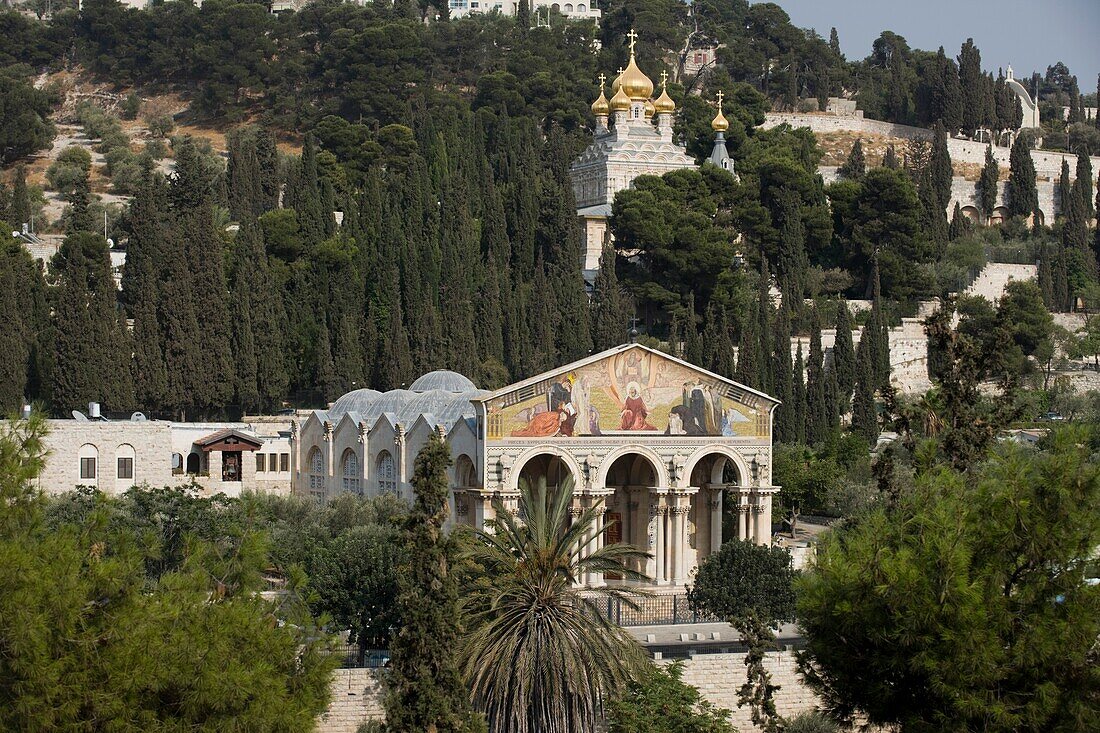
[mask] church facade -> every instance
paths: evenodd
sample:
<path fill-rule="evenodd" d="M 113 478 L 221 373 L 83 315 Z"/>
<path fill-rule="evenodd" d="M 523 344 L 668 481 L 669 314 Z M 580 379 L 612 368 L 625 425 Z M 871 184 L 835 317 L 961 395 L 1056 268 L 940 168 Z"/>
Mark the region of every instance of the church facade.
<path fill-rule="evenodd" d="M 296 493 L 324 499 L 345 491 L 369 495 L 389 492 L 409 499 L 415 455 L 435 431 L 447 438 L 452 454 L 449 524 L 481 527 L 494 517 L 494 499 L 517 512 L 520 483 L 544 480 L 553 487 L 572 481 L 575 513 L 592 506 L 602 507 L 609 529 L 604 537 L 592 537 L 592 550 L 604 542 L 629 542 L 652 555 L 641 570 L 657 586 L 682 587 L 698 564 L 732 537 L 768 544 L 771 538 L 772 498 L 780 490 L 771 484 L 772 416 L 777 401 L 757 391 L 642 345 L 626 344 L 492 392 L 477 389 L 470 380 L 452 372 L 434 372 L 414 382 L 409 389 L 381 393 L 362 389 L 339 398 L 329 410 L 315 412 L 292 430 Z M 594 575 L 584 579 L 589 586 L 619 581 Z"/>

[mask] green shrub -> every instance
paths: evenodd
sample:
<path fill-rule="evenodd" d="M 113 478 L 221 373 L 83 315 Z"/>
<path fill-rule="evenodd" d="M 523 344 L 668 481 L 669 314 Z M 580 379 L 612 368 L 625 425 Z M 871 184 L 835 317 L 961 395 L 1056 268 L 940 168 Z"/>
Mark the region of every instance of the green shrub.
<path fill-rule="evenodd" d="M 132 120 L 136 119 L 140 111 L 142 101 L 140 96 L 135 92 L 131 92 L 126 98 L 122 105 L 122 118 L 128 120 Z"/>
<path fill-rule="evenodd" d="M 839 733 L 840 728 L 837 723 L 818 711 L 802 713 L 790 720 L 785 728 L 785 733 Z"/>
<path fill-rule="evenodd" d="M 79 146 L 68 146 L 59 154 L 56 160 L 56 164 L 69 165 L 77 167 L 86 172 L 90 170 L 92 162 L 92 157 L 90 153 L 86 148 Z"/>
<path fill-rule="evenodd" d="M 146 118 L 146 124 L 151 134 L 156 138 L 165 138 L 169 136 L 175 128 L 174 121 L 171 116 L 165 114 Z"/>

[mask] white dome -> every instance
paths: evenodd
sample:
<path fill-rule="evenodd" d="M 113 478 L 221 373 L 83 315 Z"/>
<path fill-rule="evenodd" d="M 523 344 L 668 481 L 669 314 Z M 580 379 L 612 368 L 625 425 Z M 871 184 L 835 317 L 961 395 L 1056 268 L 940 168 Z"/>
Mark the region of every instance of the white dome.
<path fill-rule="evenodd" d="M 329 418 L 335 421 L 348 412 L 365 413 L 373 403 L 382 393 L 372 389 L 359 389 L 345 394 L 338 399 L 328 411 Z"/>
<path fill-rule="evenodd" d="M 455 393 L 463 393 L 477 390 L 476 386 L 470 379 L 456 372 L 445 370 L 436 370 L 423 375 L 413 382 L 409 389 L 414 392 L 423 392 L 438 390 Z"/>

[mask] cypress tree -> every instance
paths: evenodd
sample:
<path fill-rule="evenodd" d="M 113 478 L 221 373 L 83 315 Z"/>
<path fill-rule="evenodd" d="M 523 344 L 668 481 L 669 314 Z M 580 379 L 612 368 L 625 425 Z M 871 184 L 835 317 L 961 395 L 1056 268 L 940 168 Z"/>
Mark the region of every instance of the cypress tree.
<path fill-rule="evenodd" d="M 1067 160 L 1063 158 L 1061 164 L 1061 169 L 1057 189 L 1058 193 L 1059 205 L 1057 213 L 1059 218 L 1064 218 L 1072 207 L 1071 200 L 1072 183 L 1070 177 L 1070 168 Z"/>
<path fill-rule="evenodd" d="M 972 223 L 970 219 L 962 213 L 960 204 L 956 201 L 949 229 L 949 240 L 954 241 L 971 232 L 972 228 Z"/>
<path fill-rule="evenodd" d="M 772 371 L 768 365 L 766 355 L 771 353 L 773 344 L 771 334 L 772 312 L 772 300 L 770 292 L 771 280 L 766 257 L 761 257 L 761 271 L 758 282 L 756 315 L 757 319 L 756 335 L 759 341 L 759 348 L 758 352 L 761 356 L 756 382 L 761 390 L 771 394 L 775 384 L 772 379 Z"/>
<path fill-rule="evenodd" d="M 282 187 L 285 178 L 281 175 L 277 143 L 274 133 L 269 125 L 263 124 L 255 130 L 255 153 L 259 173 L 260 193 L 260 214 L 279 208 Z"/>
<path fill-rule="evenodd" d="M 897 156 L 895 146 L 891 143 L 887 148 L 882 161 L 882 166 L 892 170 L 900 170 L 901 166 Z"/>
<path fill-rule="evenodd" d="M 1085 148 L 1079 150 L 1076 166 L 1074 187 L 1078 189 L 1080 197 L 1085 208 L 1086 218 L 1093 218 L 1095 211 L 1093 197 L 1093 177 L 1090 158 Z"/>
<path fill-rule="evenodd" d="M 149 174 L 138 190 L 130 206 L 131 235 L 128 240 L 126 265 L 123 269 L 121 298 L 132 321 L 134 386 L 137 404 L 144 409 L 159 409 L 166 399 L 167 379 L 159 313 L 160 299 L 160 276 L 167 255 L 162 248 L 167 238 L 165 214 L 167 201 L 164 179 Z"/>
<path fill-rule="evenodd" d="M 997 123 L 996 115 L 995 84 L 991 74 L 983 74 L 981 77 L 981 112 L 980 119 L 982 127 L 991 129 L 995 127 Z"/>
<path fill-rule="evenodd" d="M 1096 98 L 1096 106 L 1097 110 L 1094 117 L 1094 123 L 1097 128 L 1100 128 L 1100 73 L 1098 73 L 1097 77 Z M 1100 211 L 1100 205 L 1096 208 Z"/>
<path fill-rule="evenodd" d="M 789 305 L 791 313 L 799 313 L 802 309 L 802 304 L 806 289 L 806 279 L 809 266 L 805 245 L 805 231 L 801 214 L 801 198 L 793 191 L 784 189 L 779 193 L 780 215 L 780 237 L 777 270 L 777 276 L 784 303 Z"/>
<path fill-rule="evenodd" d="M 26 169 L 21 163 L 15 169 L 9 208 L 10 223 L 17 230 L 21 230 L 24 224 L 31 225 L 32 207 L 30 197 L 26 182 Z"/>
<path fill-rule="evenodd" d="M 249 288 L 250 316 L 255 356 L 255 392 L 258 408 L 265 409 L 275 408 L 286 395 L 289 383 L 285 349 L 286 315 L 282 298 L 276 288 L 258 225 L 253 219 L 242 221 L 237 237 L 238 276 L 243 277 L 243 285 Z"/>
<path fill-rule="evenodd" d="M 852 432 L 860 437 L 872 447 L 876 444 L 879 430 L 875 402 L 875 381 L 871 340 L 866 331 L 861 339 L 856 358 L 856 383 L 852 406 Z"/>
<path fill-rule="evenodd" d="M 1036 185 L 1036 175 L 1033 161 L 1024 136 L 1018 136 L 1011 149 L 1010 156 L 1010 161 L 1008 209 L 1011 216 L 1027 217 L 1038 209 L 1038 199 Z"/>
<path fill-rule="evenodd" d="M 80 232 L 94 232 L 99 230 L 98 224 L 93 217 L 90 209 L 93 199 L 87 172 L 85 171 L 69 196 L 70 205 L 68 209 L 68 219 L 66 227 L 66 234 L 74 234 Z"/>
<path fill-rule="evenodd" d="M 31 379 L 33 348 L 36 335 L 35 313 L 32 301 L 33 293 L 42 286 L 35 280 L 41 280 L 41 274 L 33 259 L 23 246 L 5 232 L 0 231 L 0 312 L 5 314 L 0 320 L 0 374 L 0 411 L 7 415 L 17 411 L 31 394 L 28 389 Z"/>
<path fill-rule="evenodd" d="M 823 442 L 829 430 L 829 411 L 824 359 L 824 353 L 821 340 L 821 325 L 820 314 L 815 306 L 812 313 L 810 334 L 809 357 L 806 370 L 806 389 L 807 417 L 806 439 L 808 443 L 814 444 Z"/>
<path fill-rule="evenodd" d="M 531 9 L 530 0 L 520 0 L 516 13 L 516 27 L 522 31 L 531 27 Z"/>
<path fill-rule="evenodd" d="M 748 317 L 743 320 L 738 345 L 738 355 L 734 380 L 761 390 L 760 374 L 761 366 L 760 338 L 757 332 L 758 318 L 754 308 L 758 307 L 754 304 Z"/>
<path fill-rule="evenodd" d="M 933 131 L 933 141 L 929 168 L 933 185 L 938 199 L 940 210 L 945 211 L 951 199 L 953 174 L 952 164 L 948 148 L 946 130 L 942 122 L 937 119 Z"/>
<path fill-rule="evenodd" d="M 959 130 L 963 125 L 963 96 L 957 68 L 953 60 L 944 57 L 941 63 L 944 89 L 944 96 L 942 104 L 942 121 L 948 130 L 953 132 Z M 939 55 L 943 55 L 942 46 Z"/>
<path fill-rule="evenodd" d="M 793 419 L 791 435 L 791 440 L 798 443 L 806 443 L 807 439 L 809 411 L 807 401 L 807 389 L 805 381 L 805 368 L 801 340 L 798 341 L 796 356 L 792 369 L 792 383 Z"/>
<path fill-rule="evenodd" d="M 831 27 L 830 31 L 829 46 L 833 53 L 842 58 L 841 48 L 836 27 Z"/>
<path fill-rule="evenodd" d="M 599 270 L 596 274 L 596 281 L 592 289 L 592 335 L 593 347 L 597 352 L 612 348 L 625 341 L 630 317 L 627 307 L 628 300 L 619 286 L 618 277 L 615 273 L 615 248 L 609 238 L 604 240 L 604 251 L 599 257 Z"/>
<path fill-rule="evenodd" d="M 838 174 L 845 179 L 854 180 L 859 180 L 866 174 L 866 163 L 861 141 L 861 139 L 857 138 L 845 162 L 838 171 Z M 888 149 L 887 153 L 889 156 L 892 146 Z"/>
<path fill-rule="evenodd" d="M 927 238 L 934 248 L 937 258 L 944 253 L 949 234 L 945 209 L 936 190 L 930 166 L 921 173 L 918 188 L 918 195 L 921 205 Z"/>
<path fill-rule="evenodd" d="M 873 273 L 873 298 L 871 316 L 864 330 L 864 338 L 870 337 L 872 363 L 873 387 L 877 389 L 889 383 L 890 372 L 889 327 L 882 303 L 880 284 L 880 272 L 878 262 L 876 257 Z"/>
<path fill-rule="evenodd" d="M 714 358 L 711 370 L 718 374 L 731 379 L 737 370 L 734 357 L 734 348 L 726 309 L 722 306 L 715 306 L 715 324 L 712 330 L 714 341 Z"/>
<path fill-rule="evenodd" d="M 1052 269 L 1052 292 L 1054 304 L 1053 310 L 1057 312 L 1068 312 L 1071 308 L 1071 294 L 1069 288 L 1066 252 L 1064 243 L 1060 242 L 1055 247 Z"/>
<path fill-rule="evenodd" d="M 704 361 L 704 349 L 703 340 L 698 331 L 694 300 L 694 293 L 689 293 L 687 297 L 687 304 L 684 322 L 684 359 L 693 364 L 702 365 Z"/>
<path fill-rule="evenodd" d="M 1054 295 L 1053 273 L 1051 265 L 1051 260 L 1053 256 L 1048 245 L 1044 244 L 1041 248 L 1037 276 L 1045 307 L 1050 311 L 1054 311 L 1058 310 Z"/>
<path fill-rule="evenodd" d="M 326 225 L 325 219 L 332 216 L 332 211 L 324 211 L 321 199 L 321 189 L 316 158 L 316 145 L 312 135 L 307 135 L 290 194 L 292 204 L 297 213 L 302 236 L 311 247 L 323 241 L 331 227 Z"/>
<path fill-rule="evenodd" d="M 838 402 L 838 408 L 840 415 L 848 412 L 856 375 L 855 354 L 853 343 L 851 314 L 845 301 L 840 301 L 835 325 L 836 331 L 833 353 L 833 369 L 836 375 Z"/>
<path fill-rule="evenodd" d="M 328 325 L 322 317 L 315 346 L 313 383 L 322 404 L 326 404 L 338 394 L 340 387 L 338 383 L 334 360 L 332 355 L 331 340 Z"/>
<path fill-rule="evenodd" d="M 1062 230 L 1062 241 L 1067 251 L 1080 251 L 1088 254 L 1091 260 L 1090 244 L 1088 233 L 1088 218 L 1086 206 L 1082 193 L 1082 181 L 1078 180 L 1073 183 L 1068 196 L 1068 205 Z"/>
<path fill-rule="evenodd" d="M 998 164 L 993 154 L 991 145 L 987 145 L 985 162 L 981 172 L 978 184 L 978 198 L 983 220 L 987 222 L 992 215 L 996 202 L 998 183 L 1000 173 Z"/>
<path fill-rule="evenodd" d="M 260 167 L 254 138 L 241 127 L 226 136 L 228 152 L 227 173 L 229 210 L 232 217 L 237 221 L 250 217 L 257 217 L 265 211 L 262 192 Z"/>
<path fill-rule="evenodd" d="M 775 434 L 776 440 L 780 442 L 789 442 L 794 440 L 797 415 L 797 408 L 793 400 L 792 368 L 790 341 L 790 318 L 787 304 L 785 301 L 779 309 L 776 317 L 772 335 L 771 364 L 773 395 L 787 407 L 777 415 Z"/>
<path fill-rule="evenodd" d="M 439 733 L 458 733 L 467 729 L 471 718 L 468 692 L 462 678 L 456 653 L 460 632 L 459 586 L 456 571 L 460 550 L 457 536 L 443 532 L 443 525 L 447 517 L 449 488 L 446 470 L 451 465 L 450 450 L 438 434 L 434 432 L 415 459 L 412 483 L 415 499 L 405 523 L 403 545 L 407 551 L 398 574 L 397 616 L 403 623 L 392 638 L 387 691 L 384 701 L 388 729 L 396 731 L 435 731 Z"/>
<path fill-rule="evenodd" d="M 130 351 L 125 323 L 116 305 L 117 298 L 106 241 L 92 232 L 81 232 L 67 236 L 53 261 L 53 271 L 58 279 L 54 310 L 56 336 L 54 380 L 52 386 L 53 408 L 56 413 L 64 414 L 73 409 L 84 409 L 89 402 L 100 402 L 110 409 L 125 410 L 133 406 L 133 385 L 130 369 Z"/>
<path fill-rule="evenodd" d="M 383 391 L 400 387 L 408 384 L 412 377 L 413 368 L 410 352 L 409 341 L 403 318 L 396 272 L 388 280 L 388 287 L 384 300 L 388 307 L 384 326 L 381 330 L 378 354 L 374 360 L 375 370 L 372 381 L 376 388 Z"/>
<path fill-rule="evenodd" d="M 983 76 L 982 72 L 980 52 L 975 45 L 972 38 L 968 38 L 962 46 L 958 60 L 959 78 L 962 97 L 962 127 L 971 133 L 981 126 Z"/>
<path fill-rule="evenodd" d="M 10 224 L 12 220 L 9 219 L 11 199 L 7 186 L 1 178 L 0 181 L 0 221 L 2 221 Z"/>

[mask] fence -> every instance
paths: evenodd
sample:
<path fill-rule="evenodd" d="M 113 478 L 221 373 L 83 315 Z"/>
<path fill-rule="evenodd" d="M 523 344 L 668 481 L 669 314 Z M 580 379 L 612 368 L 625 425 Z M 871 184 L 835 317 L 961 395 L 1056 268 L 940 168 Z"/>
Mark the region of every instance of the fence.
<path fill-rule="evenodd" d="M 602 611 L 608 619 L 623 627 L 655 625 L 667 625 L 718 622 L 719 618 L 693 611 L 685 594 L 644 597 L 635 601 L 637 608 L 632 608 L 627 603 L 615 598 L 604 599 L 599 602 L 603 607 Z"/>

